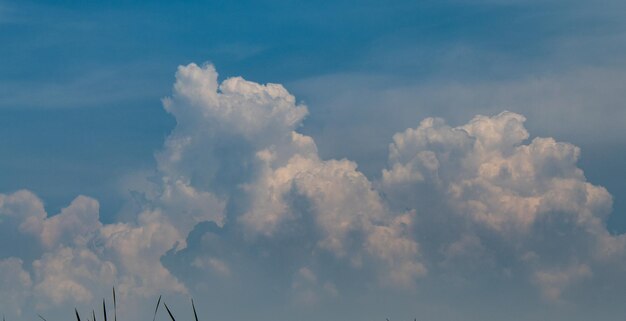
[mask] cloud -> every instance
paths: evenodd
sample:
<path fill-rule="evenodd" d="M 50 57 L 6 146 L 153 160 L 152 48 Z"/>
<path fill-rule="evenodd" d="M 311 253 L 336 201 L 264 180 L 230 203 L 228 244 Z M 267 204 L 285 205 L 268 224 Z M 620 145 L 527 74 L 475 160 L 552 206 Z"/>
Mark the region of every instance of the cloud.
<path fill-rule="evenodd" d="M 10 317 L 21 317 L 23 313 L 22 307 L 25 301 L 29 299 L 31 293 L 30 289 L 32 285 L 31 275 L 23 269 L 23 261 L 17 258 L 0 259 L 0 310 L 8 312 Z"/>
<path fill-rule="evenodd" d="M 588 151 L 600 148 L 615 149 L 623 145 L 622 127 L 626 126 L 623 96 L 626 74 L 622 60 L 605 65 L 581 64 L 562 66 L 531 64 L 510 56 L 505 62 L 491 56 L 492 52 L 475 48 L 454 57 L 454 61 L 466 64 L 481 56 L 490 62 L 470 64 L 470 72 L 457 75 L 463 68 L 427 58 L 418 60 L 414 54 L 408 59 L 383 59 L 375 56 L 375 61 L 416 61 L 428 65 L 435 64 L 437 72 L 425 79 L 410 79 L 400 73 L 388 74 L 373 71 L 332 74 L 300 80 L 289 85 L 315 110 L 307 120 L 302 132 L 315 138 L 321 155 L 328 158 L 348 157 L 359 164 L 359 168 L 371 179 L 378 179 L 381 167 L 386 165 L 386 155 L 389 138 L 398 131 L 415 125 L 419 120 L 429 117 L 444 118 L 451 124 L 462 124 L 477 114 L 495 115 L 505 109 L 528 117 L 526 126 L 533 136 L 545 136 L 572 142 Z M 614 39 L 592 43 L 571 41 L 573 47 L 554 49 L 555 60 L 563 60 L 567 53 L 582 52 L 580 46 L 587 48 L 606 48 L 606 43 L 624 43 L 618 36 Z M 503 74 L 485 76 L 485 63 L 498 68 Z M 598 161 L 609 162 L 609 156 Z M 598 57 L 597 53 L 588 57 Z"/>
<path fill-rule="evenodd" d="M 279 256 L 281 243 L 289 240 L 297 244 L 307 244 L 314 261 L 324 262 L 327 253 L 347 268 L 371 270 L 380 282 L 389 286 L 412 286 L 427 271 L 419 261 L 419 245 L 408 235 L 412 220 L 412 213 L 394 213 L 388 209 L 368 179 L 357 170 L 356 164 L 347 160 L 320 160 L 314 140 L 296 132 L 307 112 L 283 86 L 275 84 L 260 85 L 238 77 L 227 79 L 218 85 L 216 72 L 212 65 L 199 66 L 191 64 L 178 69 L 173 96 L 164 100 L 164 106 L 176 119 L 177 125 L 157 156 L 158 167 L 151 187 L 142 191 L 141 211 L 132 221 L 104 224 L 99 220 L 99 203 L 90 197 L 79 196 L 57 214 L 49 217 L 40 199 L 28 190 L 6 195 L 0 194 L 0 213 L 18 227 L 22 237 L 33 237 L 40 243 L 37 253 L 25 269 L 33 281 L 29 286 L 40 309 L 72 303 L 81 304 L 94 300 L 114 283 L 123 297 L 148 297 L 164 291 L 186 293 L 189 289 L 159 262 L 166 253 L 183 253 L 187 246 L 187 235 L 200 223 L 209 221 L 236 232 L 231 235 L 235 251 L 246 251 L 257 247 L 256 242 L 265 242 L 268 246 L 262 250 Z M 231 266 L 234 259 L 228 252 L 215 253 L 197 253 L 192 265 L 221 277 L 239 277 L 240 270 Z M 319 285 L 323 293 L 339 293 L 329 278 Z M 305 232 L 301 236 L 293 229 Z"/>
<path fill-rule="evenodd" d="M 89 249 L 81 248 L 62 247 L 54 251 L 44 254 L 42 258 L 33 262 L 33 267 L 36 280 L 33 291 L 41 306 L 48 304 L 65 304 L 93 302 L 95 298 L 93 292 L 103 288 L 108 288 L 108 284 L 114 284 L 116 271 L 115 265 L 111 262 L 105 261 Z"/>
<path fill-rule="evenodd" d="M 185 288 L 159 263 L 159 258 L 174 246 L 180 238 L 177 230 L 163 218 L 158 211 L 141 213 L 136 223 L 102 224 L 99 219 L 99 203 L 90 197 L 79 196 L 58 214 L 48 217 L 40 199 L 30 192 L 22 190 L 8 195 L 0 194 L 0 216 L 3 228 L 18 230 L 21 234 L 13 241 L 38 242 L 40 246 L 31 253 L 20 253 L 27 258 L 34 256 L 33 260 L 26 265 L 19 257 L 2 258 L 3 282 L 14 282 L 7 289 L 16 289 L 7 300 L 18 314 L 24 307 L 45 309 L 66 304 L 91 304 L 108 292 L 111 286 L 118 286 L 121 298 L 136 297 L 149 297 L 160 292 L 186 292 Z M 5 243 L 3 250 L 11 247 Z"/>
<path fill-rule="evenodd" d="M 308 111 L 281 84 L 262 85 L 236 77 L 219 82 L 214 66 L 192 64 L 178 68 L 172 96 L 163 100 L 165 109 L 175 117 L 176 126 L 156 155 L 157 168 L 136 193 L 137 211 L 123 220 L 107 224 L 100 221 L 98 200 L 80 195 L 56 215 L 48 215 L 40 198 L 26 190 L 0 195 L 0 230 L 32 247 L 28 251 L 12 250 L 4 243 L 0 266 L 2 289 L 13 286 L 15 292 L 0 291 L 3 307 L 17 315 L 27 307 L 51 310 L 74 304 L 86 307 L 105 295 L 113 284 L 127 303 L 160 295 L 198 295 L 221 303 L 253 296 L 258 304 L 289 304 L 312 307 L 354 300 L 371 303 L 366 295 L 382 292 L 415 299 L 417 291 L 437 293 L 440 283 L 474 284 L 496 279 L 507 284 L 536 286 L 535 294 L 549 301 L 567 302 L 573 289 L 583 285 L 623 284 L 624 257 L 626 237 L 608 233 L 605 226 L 613 201 L 607 190 L 589 183 L 577 164 L 580 148 L 549 138 L 532 138 L 524 124 L 526 117 L 509 111 L 492 116 L 476 116 L 464 125 L 453 127 L 440 118 L 425 118 L 418 126 L 393 135 L 386 167 L 374 182 L 360 171 L 357 163 L 346 159 L 323 159 L 313 138 L 298 132 Z"/>
<path fill-rule="evenodd" d="M 49 249 L 54 248 L 60 245 L 78 245 L 85 246 L 88 241 L 93 238 L 95 234 L 102 226 L 99 220 L 99 203 L 94 199 L 83 196 L 79 196 L 67 207 L 62 210 L 59 214 L 48 218 L 42 217 L 38 220 L 31 219 L 26 220 L 20 227 L 28 233 L 38 236 L 43 246 Z"/>
<path fill-rule="evenodd" d="M 594 266 L 604 264 L 609 257 L 623 257 L 626 238 L 610 235 L 604 224 L 612 206 L 612 198 L 606 189 L 587 182 L 582 170 L 575 166 L 581 150 L 571 144 L 558 142 L 551 138 L 536 138 L 524 145 L 529 136 L 523 125 L 525 118 L 519 114 L 504 112 L 492 117 L 477 116 L 464 126 L 451 127 L 441 119 L 427 118 L 416 128 L 394 135 L 389 154 L 389 168 L 383 170 L 381 186 L 392 206 L 417 209 L 418 217 L 417 236 L 429 229 L 441 230 L 447 228 L 459 232 L 447 235 L 442 233 L 437 234 L 439 245 L 448 248 L 443 254 L 445 261 L 464 252 L 486 251 L 493 253 L 495 262 L 502 268 L 508 264 L 511 256 L 521 266 L 531 271 L 533 281 L 542 288 L 547 298 L 558 299 L 562 289 L 575 281 L 592 276 Z M 451 226 L 442 226 L 440 222 L 456 222 Z M 434 210 L 424 205 L 434 203 Z"/>
<path fill-rule="evenodd" d="M 407 236 L 402 226 L 412 224 L 409 215 L 396 220 L 396 214 L 389 211 L 366 177 L 356 169 L 356 164 L 347 160 L 321 160 L 317 153 L 317 147 L 312 138 L 295 132 L 308 112 L 305 106 L 296 104 L 296 100 L 283 86 L 275 84 L 260 85 L 238 77 L 226 79 L 218 85 L 216 71 L 212 65 L 200 66 L 192 64 L 179 68 L 172 98 L 164 100 L 165 108 L 176 117 L 177 125 L 158 158 L 160 169 L 166 176 L 168 181 L 186 182 L 185 187 L 201 193 L 209 193 L 215 198 L 228 203 L 226 208 L 236 206 L 238 210 L 223 214 L 218 210 L 208 209 L 204 212 L 219 215 L 215 222 L 240 226 L 243 233 L 240 237 L 255 240 L 260 237 L 275 243 L 290 237 L 295 242 L 314 242 L 313 251 L 327 251 L 339 258 L 345 258 L 356 266 L 362 264 L 363 256 L 369 256 L 381 262 L 397 282 L 400 278 L 407 284 L 412 284 L 415 278 L 425 273 L 425 268 L 417 261 L 419 254 L 418 245 Z M 288 231 L 293 228 L 307 230 L 306 236 L 293 235 Z M 237 204 L 233 205 L 232 195 L 238 195 Z M 398 252 L 389 256 L 387 250 Z M 302 237 L 313 237 L 317 239 L 298 239 Z M 184 206 L 176 208 L 181 211 Z"/>

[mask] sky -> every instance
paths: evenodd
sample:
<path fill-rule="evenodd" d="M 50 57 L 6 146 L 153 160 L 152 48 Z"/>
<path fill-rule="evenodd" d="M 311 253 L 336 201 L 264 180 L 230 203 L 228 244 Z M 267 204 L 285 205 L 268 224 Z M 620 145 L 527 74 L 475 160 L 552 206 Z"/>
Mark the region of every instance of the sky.
<path fill-rule="evenodd" d="M 201 318 L 229 320 L 443 320 L 622 320 L 626 309 L 620 301 L 626 293 L 626 135 L 626 5 L 621 1 L 537 0 L 343 1 L 12 1 L 0 0 L 0 209 L 0 312 L 10 320 L 31 320 L 40 314 L 50 321 L 73 317 L 75 306 L 85 316 L 117 287 L 120 319 L 150 318 L 160 294 L 180 319 L 193 317 L 188 298 L 194 297 Z M 168 319 L 161 306 L 157 319 Z"/>

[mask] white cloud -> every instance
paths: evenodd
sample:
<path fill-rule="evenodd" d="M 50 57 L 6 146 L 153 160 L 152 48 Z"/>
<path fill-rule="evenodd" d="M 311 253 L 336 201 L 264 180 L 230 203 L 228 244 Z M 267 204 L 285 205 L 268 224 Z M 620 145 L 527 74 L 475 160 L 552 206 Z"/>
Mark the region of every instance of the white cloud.
<path fill-rule="evenodd" d="M 50 249 L 60 245 L 76 245 L 85 246 L 87 242 L 95 236 L 95 234 L 102 226 L 99 220 L 99 203 L 94 199 L 83 196 L 79 196 L 67 207 L 62 210 L 60 214 L 40 220 L 29 220 L 24 223 L 22 227 L 25 231 L 34 235 L 38 235 L 43 246 Z"/>
<path fill-rule="evenodd" d="M 526 125 L 533 135 L 552 137 L 574 143 L 585 148 L 587 159 L 608 158 L 614 156 L 588 155 L 597 150 L 606 151 L 623 146 L 623 129 L 626 125 L 626 110 L 623 106 L 623 96 L 626 73 L 622 59 L 601 64 L 584 65 L 568 63 L 564 66 L 528 65 L 515 57 L 502 58 L 489 51 L 472 48 L 471 52 L 462 52 L 444 63 L 438 62 L 442 55 L 438 52 L 435 58 L 415 59 L 420 55 L 414 52 L 401 59 L 372 59 L 367 66 L 375 61 L 394 62 L 416 62 L 428 70 L 437 71 L 423 79 L 408 79 L 404 73 L 383 74 L 374 72 L 338 73 L 300 80 L 289 85 L 315 109 L 303 130 L 316 139 L 322 156 L 335 158 L 348 157 L 359 164 L 359 168 L 370 178 L 377 178 L 385 164 L 389 137 L 400 130 L 415 126 L 416 122 L 428 117 L 441 117 L 451 124 L 462 124 L 477 114 L 494 115 L 505 109 L 528 117 Z M 571 46 L 554 51 L 555 60 L 561 61 L 571 53 L 582 53 L 585 49 L 607 51 L 607 44 L 626 43 L 623 36 L 601 40 L 594 34 L 581 43 L 579 38 L 571 39 Z M 495 66 L 497 77 L 484 69 L 485 65 Z M 584 54 L 588 57 L 597 57 L 597 52 Z M 471 62 L 484 60 L 485 64 Z M 432 67 L 433 63 L 441 68 Z"/>
<path fill-rule="evenodd" d="M 556 299 L 567 284 L 591 275 L 594 265 L 601 264 L 610 256 L 623 256 L 625 237 L 610 235 L 603 224 L 612 207 L 611 195 L 604 188 L 587 183 L 582 170 L 575 166 L 581 151 L 571 144 L 558 142 L 551 138 L 536 138 L 524 145 L 529 135 L 523 125 L 525 118 L 519 114 L 504 112 L 493 117 L 477 116 L 464 126 L 450 127 L 441 119 L 427 119 L 421 122 L 419 127 L 396 134 L 390 147 L 389 168 L 383 171 L 382 187 L 391 203 L 396 207 L 416 208 L 419 222 L 422 217 L 428 222 L 427 226 L 418 226 L 417 233 L 430 229 L 440 230 L 446 228 L 459 231 L 462 235 L 440 233 L 442 245 L 448 247 L 445 253 L 448 258 L 461 255 L 460 251 L 484 251 L 485 246 L 494 251 L 497 246 L 505 246 L 509 255 L 515 255 L 531 269 L 536 284 L 544 288 L 547 298 Z M 590 273 L 568 273 L 566 278 L 543 271 L 547 268 L 569 269 L 571 261 L 588 262 L 584 270 Z M 431 203 L 428 198 L 438 199 L 438 210 L 434 211 L 423 205 Z M 554 242 L 561 239 L 557 246 L 547 246 L 544 242 Z M 436 225 L 455 221 L 454 225 Z M 500 244 L 493 244 L 494 234 Z M 527 259 L 529 253 L 533 253 L 531 261 Z M 500 262 L 501 267 L 508 263 Z"/>
<path fill-rule="evenodd" d="M 605 189 L 587 183 L 582 171 L 575 164 L 579 155 L 579 149 L 571 144 L 557 142 L 550 138 L 536 138 L 526 146 L 521 143 L 529 136 L 523 125 L 525 118 L 517 114 L 505 112 L 493 117 L 477 116 L 467 125 L 454 128 L 447 126 L 441 119 L 426 119 L 415 129 L 410 129 L 394 136 L 394 143 L 390 145 L 390 169 L 383 171 L 383 186 L 392 196 L 396 187 L 412 188 L 406 184 L 420 185 L 425 183 L 445 195 L 449 204 L 459 212 L 500 231 L 522 231 L 530 227 L 540 215 L 556 211 L 565 211 L 581 220 L 588 216 L 604 218 L 611 210 L 611 197 Z M 408 183 L 398 172 L 407 173 L 409 177 L 421 177 Z M 416 203 L 419 199 L 405 201 Z"/>
<path fill-rule="evenodd" d="M 173 98 L 164 100 L 166 109 L 176 117 L 177 126 L 167 141 L 165 150 L 159 155 L 160 170 L 170 181 L 175 177 L 190 184 L 189 188 L 220 194 L 220 175 L 225 175 L 226 185 L 238 180 L 238 184 L 228 187 L 230 193 L 240 192 L 246 201 L 240 216 L 231 219 L 231 224 L 242 224 L 248 237 L 280 238 L 285 225 L 302 224 L 309 219 L 313 225 L 305 228 L 314 230 L 316 248 L 330 252 L 339 258 L 345 258 L 356 267 L 360 265 L 364 255 L 370 255 L 384 266 L 383 270 L 402 278 L 403 284 L 413 284 L 415 277 L 425 274 L 425 269 L 418 261 L 418 245 L 407 236 L 402 224 L 396 224 L 395 214 L 388 210 L 366 177 L 356 169 L 356 164 L 346 160 L 321 160 L 317 153 L 317 148 L 312 138 L 295 132 L 308 112 L 305 106 L 296 104 L 296 100 L 283 86 L 274 84 L 260 85 L 237 77 L 227 79 L 218 85 L 216 70 L 210 65 L 201 67 L 192 64 L 178 69 Z M 301 196 L 311 205 L 304 210 L 292 202 Z M 233 154 L 221 155 L 218 149 L 229 151 L 232 147 L 240 149 Z M 232 162 L 240 169 L 233 173 L 227 172 Z M 401 219 L 406 226 L 412 224 L 408 215 Z M 359 244 L 358 237 L 368 240 L 366 244 Z M 228 141 L 234 146 L 219 146 Z M 240 177 L 242 171 L 247 171 L 247 175 Z M 228 201 L 228 193 L 222 200 Z M 389 256 L 388 251 L 396 253 Z M 177 208 L 179 212 L 184 205 Z"/>
<path fill-rule="evenodd" d="M 157 178 L 152 188 L 143 191 L 146 202 L 134 221 L 106 224 L 100 223 L 98 201 L 81 195 L 57 215 L 48 216 L 41 201 L 32 192 L 22 191 L 8 195 L 0 194 L 0 213 L 13 220 L 23 234 L 35 237 L 41 242 L 41 255 L 25 268 L 34 281 L 31 288 L 40 307 L 92 301 L 115 283 L 122 297 L 147 297 L 163 291 L 185 293 L 188 289 L 161 264 L 161 257 L 171 249 L 184 250 L 188 233 L 200 222 L 212 221 L 221 226 L 228 224 L 244 232 L 237 237 L 246 244 L 263 237 L 273 244 L 281 243 L 285 226 L 295 224 L 312 232 L 305 235 L 293 235 L 295 242 L 312 243 L 312 251 L 327 252 L 355 269 L 362 269 L 364 264 L 372 264 L 381 281 L 388 285 L 410 286 L 427 271 L 419 261 L 419 246 L 410 236 L 411 214 L 395 214 L 388 209 L 368 179 L 357 170 L 356 164 L 347 160 L 320 160 L 314 140 L 295 131 L 307 113 L 306 106 L 296 104 L 295 98 L 280 85 L 261 85 L 238 78 L 230 78 L 218 85 L 217 74 L 211 65 L 201 67 L 193 64 L 179 68 L 172 98 L 164 99 L 165 108 L 176 117 L 177 125 L 157 156 L 158 164 Z M 233 276 L 241 270 L 230 267 L 228 257 L 211 256 L 193 261 L 196 267 L 209 269 L 221 277 Z M 335 293 L 337 290 L 330 280 L 320 285 L 322 293 Z M 240 213 L 227 213 L 228 203 L 237 202 Z M 297 198 L 305 199 L 310 206 L 298 204 Z"/>
<path fill-rule="evenodd" d="M 179 273 L 192 270 L 220 284 L 254 279 L 269 269 L 282 280 L 273 286 L 290 293 L 297 304 L 313 305 L 342 297 L 347 280 L 360 280 L 359 289 L 413 289 L 430 276 L 462 274 L 467 268 L 483 274 L 497 273 L 538 286 L 545 299 L 559 301 L 578 283 L 603 277 L 598 271 L 623 272 L 626 238 L 609 234 L 604 225 L 612 205 L 611 195 L 604 188 L 590 184 L 576 164 L 580 151 L 576 146 L 549 138 L 530 138 L 522 115 L 506 111 L 493 117 L 477 116 L 465 125 L 453 127 L 436 118 L 425 119 L 416 127 L 394 135 L 389 148 L 389 163 L 378 182 L 371 182 L 352 160 L 321 159 L 315 140 L 297 131 L 308 111 L 282 85 L 261 85 L 236 77 L 219 82 L 213 65 L 179 67 L 172 97 L 164 100 L 165 107 L 176 119 L 177 125 L 156 157 L 159 167 L 143 192 L 142 209 L 128 221 L 105 224 L 99 220 L 99 202 L 81 195 L 56 215 L 48 216 L 40 199 L 28 190 L 0 196 L 0 217 L 3 230 L 13 230 L 23 239 L 36 238 L 40 247 L 29 257 L 0 258 L 1 284 L 21 289 L 10 293 L 0 291 L 5 304 L 17 314 L 24 306 L 18 303 L 32 297 L 38 307 L 45 308 L 68 304 L 86 304 L 98 299 L 115 283 L 122 298 L 147 298 L 163 293 L 187 294 L 203 286 L 188 283 L 187 276 Z M 215 222 L 202 237 L 198 223 Z M 164 265 L 165 259 L 187 266 Z"/>
<path fill-rule="evenodd" d="M 119 290 L 124 294 L 131 296 L 149 297 L 161 292 L 171 292 L 186 293 L 186 288 L 160 263 L 160 258 L 169 250 L 175 247 L 176 242 L 184 238 L 179 232 L 164 216 L 160 211 L 147 211 L 140 214 L 137 224 L 119 223 L 104 226 L 100 232 L 104 248 L 117 264 L 120 275 L 118 279 L 120 283 Z"/>
<path fill-rule="evenodd" d="M 9 195 L 0 194 L 0 213 L 3 219 L 13 219 L 19 221 L 19 229 L 24 229 L 23 225 L 33 221 L 38 221 L 46 218 L 46 213 L 42 201 L 35 195 L 31 192 L 26 190 L 21 190 Z"/>
<path fill-rule="evenodd" d="M 16 290 L 14 296 L 21 298 L 32 297 L 36 306 L 45 309 L 64 304 L 86 304 L 91 303 L 117 284 L 121 298 L 138 297 L 149 297 L 162 292 L 174 292 L 183 293 L 187 290 L 162 265 L 159 260 L 163 254 L 174 247 L 177 241 L 183 239 L 174 226 L 167 221 L 158 211 L 144 212 L 139 215 L 137 223 L 102 224 L 99 220 L 99 205 L 96 200 L 80 195 L 58 214 L 49 217 L 43 208 L 43 204 L 33 193 L 26 191 L 19 191 L 10 195 L 0 194 L 0 217 L 8 219 L 2 224 L 13 224 L 22 234 L 35 236 L 41 245 L 41 256 L 21 270 L 22 260 L 14 257 L 3 260 L 3 277 L 12 278 L 14 283 L 19 281 L 21 288 L 17 284 L 13 284 Z M 34 253 L 22 253 L 28 257 Z M 15 302 L 7 298 L 7 302 Z"/>
<path fill-rule="evenodd" d="M 44 307 L 48 304 L 59 304 L 86 303 L 98 298 L 94 296 L 94 291 L 98 291 L 103 288 L 107 288 L 115 284 L 116 268 L 112 262 L 105 261 L 96 254 L 88 249 L 79 247 L 75 248 L 67 247 L 61 247 L 52 252 L 48 252 L 40 259 L 33 262 L 35 281 L 33 292 L 39 303 L 39 306 Z"/>
<path fill-rule="evenodd" d="M 192 262 L 192 266 L 202 269 L 210 269 L 215 273 L 223 277 L 227 277 L 231 275 L 231 270 L 228 264 L 223 260 L 218 259 L 213 257 L 210 257 L 205 259 L 197 258 Z"/>

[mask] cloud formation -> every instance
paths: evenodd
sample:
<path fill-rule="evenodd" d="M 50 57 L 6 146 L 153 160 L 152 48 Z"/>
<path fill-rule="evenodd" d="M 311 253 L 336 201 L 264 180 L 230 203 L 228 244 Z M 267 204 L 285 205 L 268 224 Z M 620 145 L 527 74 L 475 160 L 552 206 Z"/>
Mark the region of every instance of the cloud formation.
<path fill-rule="evenodd" d="M 558 142 L 551 138 L 534 138 L 527 144 L 523 143 L 530 137 L 523 125 L 525 118 L 519 114 L 504 112 L 493 117 L 477 116 L 464 126 L 451 127 L 441 119 L 426 119 L 416 128 L 394 135 L 389 154 L 389 168 L 383 171 L 381 185 L 391 204 L 397 207 L 416 208 L 425 225 L 418 225 L 417 235 L 441 222 L 454 222 L 450 228 L 456 232 L 451 234 L 439 233 L 437 246 L 444 247 L 443 260 L 450 260 L 453 256 L 471 255 L 471 251 L 486 251 L 502 268 L 510 263 L 503 260 L 514 260 L 517 266 L 527 268 L 534 283 L 540 287 L 547 298 L 558 300 L 562 289 L 572 282 L 593 276 L 593 266 L 605 264 L 608 260 L 623 259 L 625 237 L 612 235 L 606 230 L 605 223 L 612 206 L 611 195 L 603 188 L 587 182 L 583 173 L 576 165 L 581 150 L 571 144 Z M 431 204 L 436 203 L 433 210 L 424 204 Z M 435 231 L 442 231 L 446 226 L 439 226 Z"/>
<path fill-rule="evenodd" d="M 189 225 L 210 219 L 223 226 L 224 220 L 241 229 L 241 237 L 252 243 L 261 238 L 269 242 L 312 242 L 311 251 L 326 251 L 357 266 L 367 257 L 380 262 L 388 273 L 388 281 L 400 284 L 411 284 L 417 276 L 425 273 L 425 269 L 417 260 L 419 247 L 405 232 L 412 223 L 410 213 L 393 213 L 388 210 L 366 177 L 356 169 L 356 164 L 347 160 L 320 160 L 313 138 L 295 132 L 308 112 L 305 106 L 296 104 L 296 100 L 283 86 L 275 84 L 260 85 L 238 77 L 227 79 L 218 86 L 216 70 L 210 65 L 201 67 L 193 64 L 178 69 L 173 98 L 165 99 L 165 108 L 176 117 L 177 127 L 166 142 L 166 148 L 159 156 L 159 165 L 168 182 L 176 181 L 204 200 L 214 198 L 216 202 L 227 206 L 203 206 L 203 214 L 215 213 L 213 217 L 202 217 Z M 307 230 L 304 235 L 295 235 L 291 229 Z M 193 213 L 193 209 L 177 206 L 177 210 Z M 169 200 L 176 203 L 197 204 L 194 202 Z M 224 208 L 235 208 L 224 213 Z"/>
<path fill-rule="evenodd" d="M 22 190 L 8 195 L 0 194 L 0 210 L 3 220 L 3 229 L 13 229 L 19 231 L 17 242 L 39 242 L 38 246 L 26 257 L 35 256 L 26 268 L 21 258 L 11 257 L 2 259 L 2 266 L 9 271 L 2 274 L 3 282 L 14 282 L 20 279 L 19 286 L 3 287 L 3 295 L 20 298 L 18 308 L 13 310 L 18 315 L 21 308 L 34 302 L 34 306 L 44 309 L 56 305 L 91 304 L 105 294 L 111 286 L 117 284 L 123 298 L 129 296 L 150 296 L 159 291 L 173 291 L 184 292 L 184 288 L 159 262 L 160 256 L 173 247 L 179 237 L 176 230 L 161 219 L 159 212 L 142 212 L 135 223 L 102 224 L 99 219 L 99 203 L 90 197 L 80 196 L 55 216 L 48 216 L 40 199 L 29 191 Z M 19 302 L 15 299 L 7 302 Z"/>
<path fill-rule="evenodd" d="M 0 228 L 24 244 L 36 244 L 24 251 L 11 251 L 8 245 L 1 245 L 8 255 L 0 257 L 0 307 L 18 318 L 31 301 L 39 309 L 94 303 L 115 283 L 124 299 L 155 297 L 160 294 L 198 294 L 246 285 L 262 292 L 278 287 L 294 305 L 314 305 L 339 299 L 355 291 L 412 291 L 444 274 L 464 277 L 473 265 L 484 274 L 493 273 L 531 284 L 546 301 L 564 302 L 567 290 L 583 282 L 607 282 L 595 272 L 623 273 L 625 237 L 610 235 L 604 224 L 613 206 L 610 194 L 604 188 L 590 184 L 576 164 L 580 154 L 578 147 L 549 138 L 529 138 L 522 115 L 506 111 L 492 117 L 478 115 L 465 125 L 453 127 L 437 117 L 423 120 L 417 127 L 395 134 L 389 148 L 388 167 L 383 169 L 380 181 L 370 181 L 352 160 L 321 159 L 314 139 L 297 131 L 309 111 L 279 83 L 262 85 L 236 77 L 219 82 L 214 66 L 190 64 L 178 68 L 172 96 L 163 100 L 165 109 L 176 118 L 176 126 L 156 156 L 158 165 L 146 188 L 137 192 L 140 208 L 130 220 L 105 224 L 100 221 L 98 201 L 80 195 L 58 214 L 49 217 L 41 200 L 29 190 L 0 195 Z"/>

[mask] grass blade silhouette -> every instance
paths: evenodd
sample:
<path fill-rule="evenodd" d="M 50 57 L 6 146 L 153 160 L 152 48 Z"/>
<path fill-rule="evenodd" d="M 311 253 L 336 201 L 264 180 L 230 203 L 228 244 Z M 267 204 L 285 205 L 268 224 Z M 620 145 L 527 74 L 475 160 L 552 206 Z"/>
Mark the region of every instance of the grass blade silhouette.
<path fill-rule="evenodd" d="M 107 315 L 106 308 L 105 299 L 103 299 L 103 313 L 104 321 L 107 321 Z"/>
<path fill-rule="evenodd" d="M 195 320 L 196 321 L 198 321 L 198 317 L 196 311 L 195 305 L 192 297 L 191 301 L 194 314 Z"/>
<path fill-rule="evenodd" d="M 95 310 L 92 310 L 93 321 L 97 321 L 96 320 Z"/>
<path fill-rule="evenodd" d="M 114 312 L 114 321 L 117 321 L 116 306 L 116 294 L 114 286 L 113 288 L 113 296 Z"/>
<path fill-rule="evenodd" d="M 75 307 L 75 312 L 77 320 L 77 321 L 81 321 L 79 314 L 76 308 Z"/>
<path fill-rule="evenodd" d="M 164 305 L 169 315 L 172 320 L 172 321 L 176 321 L 173 315 L 168 307 L 166 303 L 164 303 Z"/>
<path fill-rule="evenodd" d="M 39 314 L 37 314 L 38 317 L 44 321 L 48 321 L 46 319 Z"/>
<path fill-rule="evenodd" d="M 154 312 L 153 321 L 155 321 L 156 315 L 159 308 L 159 307 L 161 300 L 161 294 L 158 299 L 156 307 Z"/>

